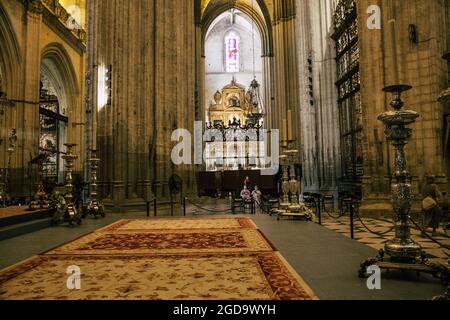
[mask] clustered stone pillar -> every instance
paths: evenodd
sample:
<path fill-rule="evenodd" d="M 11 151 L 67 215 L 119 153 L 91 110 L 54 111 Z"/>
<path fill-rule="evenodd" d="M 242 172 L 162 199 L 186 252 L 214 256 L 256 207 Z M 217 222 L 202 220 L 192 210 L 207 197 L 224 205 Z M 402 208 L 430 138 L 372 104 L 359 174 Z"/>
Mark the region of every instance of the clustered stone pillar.
<path fill-rule="evenodd" d="M 98 141 L 97 150 L 103 164 L 99 171 L 99 196 L 104 199 L 104 206 L 125 210 L 134 207 L 142 207 L 155 196 L 161 199 L 169 196 L 167 179 L 175 172 L 183 178 L 187 190 L 193 190 L 195 180 L 193 165 L 173 166 L 170 158 L 172 146 L 171 137 L 173 130 L 182 128 L 188 130 L 193 134 L 195 115 L 195 88 L 196 44 L 194 14 L 194 0 L 116 1 L 100 0 L 88 2 L 89 36 L 88 53 L 91 58 L 88 67 L 91 73 L 91 95 L 93 110 L 97 110 Z M 104 89 L 100 86 L 103 68 L 107 68 L 112 67 L 110 90 L 111 94 L 110 103 L 99 105 Z"/>
<path fill-rule="evenodd" d="M 284 127 L 283 120 L 288 120 L 288 110 L 292 110 L 293 126 L 292 131 L 293 138 L 298 144 L 300 141 L 300 126 L 298 125 L 300 117 L 300 98 L 297 73 L 298 74 L 297 52 L 295 23 L 296 17 L 296 6 L 294 0 L 274 0 L 273 36 L 274 46 L 273 71 L 270 75 L 274 86 L 273 90 L 274 104 L 271 99 L 266 102 L 266 108 L 270 114 L 270 119 L 269 123 L 275 128 L 280 128 L 280 130 L 288 130 Z M 300 159 L 296 159 L 297 164 Z"/>

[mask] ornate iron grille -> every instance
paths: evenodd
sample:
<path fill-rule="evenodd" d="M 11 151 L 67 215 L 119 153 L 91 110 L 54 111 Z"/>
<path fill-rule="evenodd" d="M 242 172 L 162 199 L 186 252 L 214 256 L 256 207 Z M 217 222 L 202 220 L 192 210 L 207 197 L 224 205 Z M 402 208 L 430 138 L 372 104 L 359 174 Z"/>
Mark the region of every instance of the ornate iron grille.
<path fill-rule="evenodd" d="M 341 137 L 343 173 L 342 181 L 345 187 L 351 188 L 351 192 L 361 195 L 361 183 L 364 172 L 363 166 L 362 133 L 362 111 L 360 91 L 360 54 L 358 38 L 358 21 L 356 1 L 352 0 L 339 0 L 334 17 L 334 23 L 335 31 L 332 37 L 335 41 L 336 47 L 337 80 L 336 85 L 338 89 L 338 105 L 340 112 L 340 127 Z"/>

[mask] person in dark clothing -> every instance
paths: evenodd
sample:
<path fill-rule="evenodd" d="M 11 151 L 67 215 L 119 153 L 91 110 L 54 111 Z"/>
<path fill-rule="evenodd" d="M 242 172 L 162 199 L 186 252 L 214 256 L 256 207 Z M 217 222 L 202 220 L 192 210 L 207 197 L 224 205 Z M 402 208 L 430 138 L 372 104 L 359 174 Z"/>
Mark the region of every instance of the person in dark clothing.
<path fill-rule="evenodd" d="M 442 199 L 442 195 L 438 187 L 435 182 L 435 178 L 432 176 L 428 176 L 424 185 L 422 189 L 422 195 L 424 199 L 429 197 L 436 201 L 437 205 L 430 209 L 424 210 L 423 225 L 424 231 L 428 228 L 433 228 L 433 236 L 437 236 L 437 229 L 439 228 L 442 212 L 438 202 Z"/>

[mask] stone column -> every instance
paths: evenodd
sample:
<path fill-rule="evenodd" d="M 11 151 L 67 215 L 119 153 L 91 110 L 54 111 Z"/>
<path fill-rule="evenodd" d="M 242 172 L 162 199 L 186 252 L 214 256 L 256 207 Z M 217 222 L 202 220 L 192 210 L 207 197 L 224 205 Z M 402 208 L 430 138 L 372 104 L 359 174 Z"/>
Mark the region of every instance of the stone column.
<path fill-rule="evenodd" d="M 183 1 L 115 1 L 100 0 L 89 5 L 95 20 L 100 21 L 96 29 L 91 30 L 91 35 L 98 46 L 95 63 L 113 64 L 113 83 L 111 104 L 99 112 L 99 137 L 102 141 L 98 149 L 100 158 L 109 158 L 108 164 L 103 164 L 109 170 L 99 177 L 105 188 L 110 183 L 110 201 L 104 204 L 124 210 L 145 207 L 145 201 L 152 199 L 151 188 L 159 199 L 168 197 L 167 180 L 172 173 L 180 173 L 183 177 L 184 167 L 173 167 L 170 156 L 172 147 L 171 134 L 174 129 L 193 126 L 195 84 L 193 79 L 195 65 L 192 60 L 195 56 L 194 17 L 193 0 Z"/>

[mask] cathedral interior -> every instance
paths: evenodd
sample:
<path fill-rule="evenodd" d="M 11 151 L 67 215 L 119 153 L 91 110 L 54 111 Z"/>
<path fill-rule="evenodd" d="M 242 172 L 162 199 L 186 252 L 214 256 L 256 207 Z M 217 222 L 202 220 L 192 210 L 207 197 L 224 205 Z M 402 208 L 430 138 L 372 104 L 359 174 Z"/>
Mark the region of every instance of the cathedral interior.
<path fill-rule="evenodd" d="M 450 1 L 444 0 L 0 0 L 0 271 L 0 300 L 448 300 L 449 267 L 450 113 Z"/>

